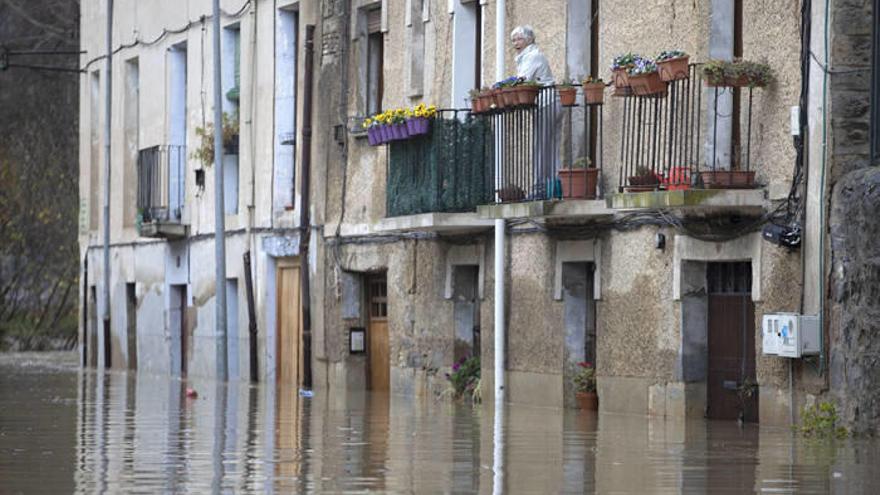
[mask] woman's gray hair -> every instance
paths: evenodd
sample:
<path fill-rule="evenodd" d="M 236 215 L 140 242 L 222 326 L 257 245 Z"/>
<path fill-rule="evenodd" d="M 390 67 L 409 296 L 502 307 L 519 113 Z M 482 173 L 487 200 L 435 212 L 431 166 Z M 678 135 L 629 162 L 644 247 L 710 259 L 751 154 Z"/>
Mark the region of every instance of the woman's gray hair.
<path fill-rule="evenodd" d="M 510 38 L 521 37 L 526 40 L 529 44 L 534 43 L 535 39 L 534 31 L 531 26 L 527 25 L 521 25 L 516 27 L 512 30 L 510 34 Z"/>

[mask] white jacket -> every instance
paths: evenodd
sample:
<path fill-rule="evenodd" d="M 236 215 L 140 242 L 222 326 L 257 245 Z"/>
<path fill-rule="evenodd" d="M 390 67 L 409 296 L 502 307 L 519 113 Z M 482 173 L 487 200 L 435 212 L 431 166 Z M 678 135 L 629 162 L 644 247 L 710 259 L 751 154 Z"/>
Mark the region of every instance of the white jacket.
<path fill-rule="evenodd" d="M 543 85 L 552 85 L 554 81 L 548 60 L 544 54 L 539 49 L 536 44 L 532 43 L 515 56 L 515 60 L 517 67 L 517 76 L 525 78 L 527 80 L 534 80 Z"/>

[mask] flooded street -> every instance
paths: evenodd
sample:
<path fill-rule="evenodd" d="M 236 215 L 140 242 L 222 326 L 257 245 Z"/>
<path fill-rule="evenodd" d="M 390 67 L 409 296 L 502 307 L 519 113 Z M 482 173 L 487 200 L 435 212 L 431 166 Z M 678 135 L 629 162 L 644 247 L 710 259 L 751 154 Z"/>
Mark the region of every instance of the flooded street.
<path fill-rule="evenodd" d="M 877 493 L 880 487 L 880 445 L 877 441 L 849 440 L 831 444 L 795 439 L 789 431 L 725 422 L 669 422 L 662 420 L 525 407 L 507 407 L 502 430 L 495 432 L 491 404 L 475 408 L 410 398 L 369 395 L 306 398 L 273 388 L 242 385 L 219 386 L 209 381 L 182 381 L 142 374 L 100 373 L 77 370 L 74 354 L 0 354 L 0 493 L 110 493 L 307 492 L 494 493 L 540 493 L 621 492 L 636 493 L 719 492 Z M 185 397 L 187 386 L 198 390 L 198 398 Z M 498 459 L 495 448 L 498 439 L 502 442 Z"/>

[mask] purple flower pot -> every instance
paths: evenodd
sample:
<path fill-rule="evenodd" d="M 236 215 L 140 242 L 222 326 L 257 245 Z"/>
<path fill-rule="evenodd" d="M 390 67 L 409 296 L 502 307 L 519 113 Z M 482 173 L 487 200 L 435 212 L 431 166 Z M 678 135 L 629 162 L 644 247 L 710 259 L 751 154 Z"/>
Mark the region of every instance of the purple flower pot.
<path fill-rule="evenodd" d="M 391 126 L 387 124 L 380 125 L 380 144 L 388 143 L 391 139 Z"/>
<path fill-rule="evenodd" d="M 392 136 L 391 139 L 394 140 L 403 140 L 408 138 L 409 136 L 407 132 L 405 122 L 400 124 L 392 124 L 391 127 Z"/>
<path fill-rule="evenodd" d="M 415 136 L 427 134 L 429 129 L 429 119 L 422 117 L 415 117 L 407 120 L 407 128 L 410 136 Z"/>
<path fill-rule="evenodd" d="M 367 134 L 369 145 L 374 146 L 381 144 L 380 139 L 378 135 L 379 128 L 374 126 L 367 129 Z"/>

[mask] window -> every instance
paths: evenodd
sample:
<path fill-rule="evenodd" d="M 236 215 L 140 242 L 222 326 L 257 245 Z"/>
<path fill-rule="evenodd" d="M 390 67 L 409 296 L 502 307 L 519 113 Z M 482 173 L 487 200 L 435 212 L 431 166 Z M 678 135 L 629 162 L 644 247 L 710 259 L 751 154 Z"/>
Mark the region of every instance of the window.
<path fill-rule="evenodd" d="M 481 5 L 477 2 L 463 2 L 455 0 L 453 6 L 453 56 L 452 79 L 452 107 L 459 108 L 469 106 L 468 92 L 472 89 L 481 87 L 481 66 L 482 32 Z"/>
<path fill-rule="evenodd" d="M 283 9 L 277 11 L 276 28 L 275 72 L 275 136 L 274 153 L 275 161 L 273 183 L 273 211 L 282 212 L 295 208 L 295 171 L 297 62 L 298 34 L 298 19 L 297 12 Z"/>
<path fill-rule="evenodd" d="M 366 12 L 367 30 L 366 110 L 368 116 L 382 111 L 383 87 L 384 36 L 381 30 L 381 9 L 376 8 Z"/>
<path fill-rule="evenodd" d="M 880 164 L 880 0 L 874 0 L 873 11 L 874 16 L 873 29 L 873 55 L 872 68 L 871 91 L 871 156 L 873 164 Z"/>
<path fill-rule="evenodd" d="M 406 21 L 408 41 L 407 46 L 407 64 L 406 69 L 407 93 L 408 97 L 418 97 L 423 94 L 425 59 L 425 24 L 428 20 L 428 7 L 429 3 L 424 0 L 411 0 L 406 15 Z"/>
<path fill-rule="evenodd" d="M 172 47 L 169 51 L 168 61 L 169 67 L 169 99 L 168 103 L 169 111 L 168 159 L 169 163 L 168 190 L 168 220 L 181 221 L 184 206 L 187 132 L 187 120 L 186 116 L 187 102 L 186 96 L 187 90 L 187 44 L 183 42 Z"/>
<path fill-rule="evenodd" d="M 240 72 L 240 28 L 238 24 L 234 24 L 223 29 L 222 36 L 222 61 L 221 65 L 222 107 L 224 113 L 228 115 L 231 120 L 238 124 L 239 120 Z M 229 215 L 238 213 L 239 173 L 239 155 L 237 145 L 226 146 L 222 162 L 224 177 L 224 208 L 225 214 Z"/>
<path fill-rule="evenodd" d="M 125 90 L 123 106 L 124 150 L 123 174 L 124 188 L 123 222 L 125 227 L 134 227 L 136 218 L 137 165 L 139 146 L 139 94 L 140 90 L 139 71 L 139 62 L 136 57 L 127 61 L 125 65 Z"/>

